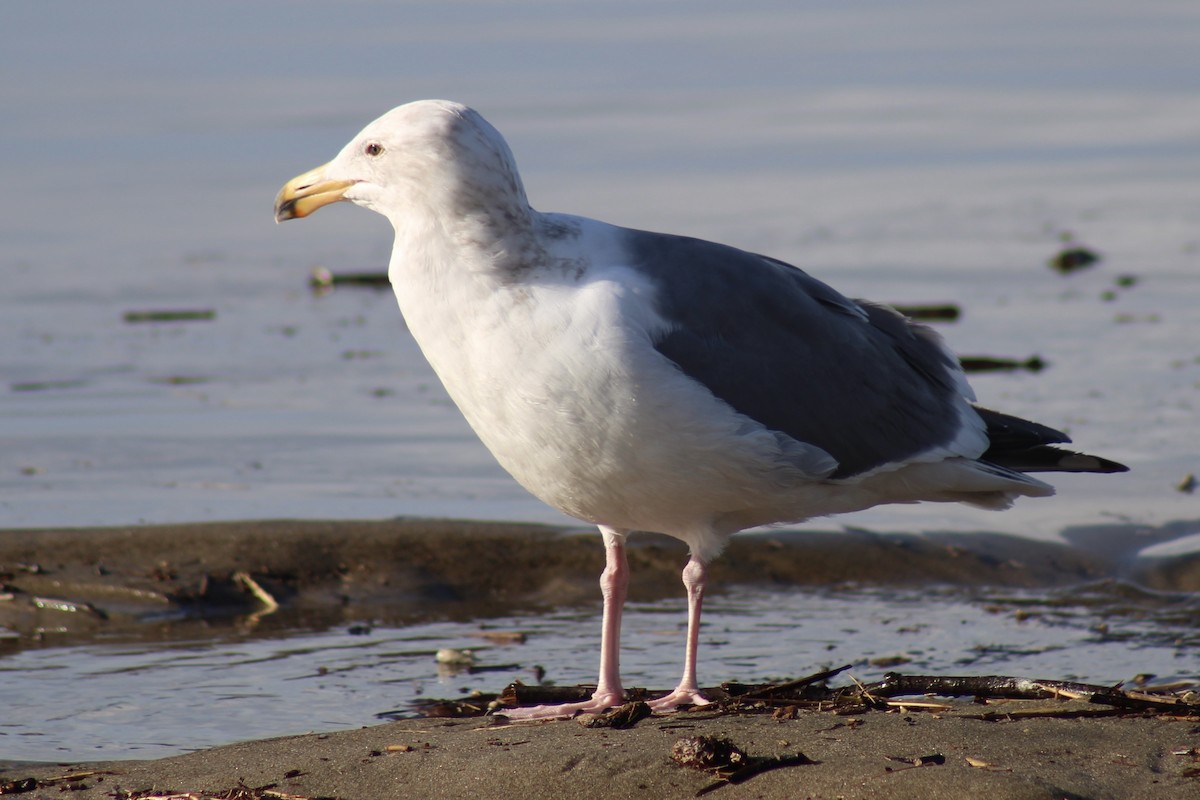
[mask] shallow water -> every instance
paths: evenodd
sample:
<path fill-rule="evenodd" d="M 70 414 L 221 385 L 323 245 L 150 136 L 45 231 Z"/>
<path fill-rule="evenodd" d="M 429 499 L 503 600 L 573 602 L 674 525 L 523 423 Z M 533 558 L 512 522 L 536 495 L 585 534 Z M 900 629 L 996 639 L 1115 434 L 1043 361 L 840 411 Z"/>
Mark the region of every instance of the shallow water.
<path fill-rule="evenodd" d="M 686 12 L 656 3 L 363 5 L 351 14 L 301 2 L 205 7 L 122 1 L 98 6 L 56 2 L 12 11 L 4 27 L 0 66 L 22 79 L 0 82 L 6 181 L 20 190 L 0 195 L 0 371 L 0 526 L 83 525 L 279 517 L 371 518 L 418 515 L 563 522 L 512 482 L 475 440 L 425 365 L 386 292 L 344 290 L 316 298 L 305 287 L 310 268 L 379 269 L 387 262 L 391 231 L 379 216 L 344 206 L 283 227 L 270 224 L 271 200 L 284 179 L 332 156 L 361 125 L 399 101 L 444 95 L 475 104 L 509 136 L 536 206 L 721 240 L 793 261 L 849 294 L 892 302 L 954 301 L 965 310 L 962 322 L 940 328 L 960 353 L 1046 359 L 1046 372 L 975 377 L 982 402 L 1068 429 L 1082 446 L 1131 464 L 1135 472 L 1119 478 L 1062 477 L 1060 498 L 997 515 L 946 507 L 888 508 L 843 518 L 848 525 L 894 529 L 1000 529 L 1051 538 L 1066 525 L 1114 518 L 1149 523 L 1196 518 L 1200 496 L 1175 490 L 1189 472 L 1200 472 L 1200 347 L 1194 337 L 1200 253 L 1194 52 L 1200 21 L 1187 3 L 1159 0 L 1134 7 L 1118 2 L 1017 3 L 995 8 L 947 2 L 697 4 Z M 1064 279 L 1045 266 L 1068 234 L 1105 257 L 1097 268 Z M 124 312 L 176 308 L 215 311 L 212 321 L 127 324 Z"/>
<path fill-rule="evenodd" d="M 252 629 L 230 629 L 200 638 L 172 642 L 104 644 L 20 651 L 0 661 L 0 688 L 7 705 L 0 726 L 0 754 L 7 759 L 60 760 L 157 757 L 237 740 L 368 725 L 383 716 L 414 715 L 414 703 L 423 698 L 455 698 L 474 691 L 496 692 L 512 679 L 535 683 L 535 667 L 545 668 L 546 680 L 563 685 L 594 682 L 600 620 L 594 612 L 564 609 L 543 615 L 504 617 L 478 622 L 431 622 L 399 628 L 374 627 L 368 622 L 320 631 L 293 631 L 284 636 L 256 636 Z M 913 674 L 996 674 L 1076 680 L 1109 685 L 1155 670 L 1154 683 L 1194 677 L 1200 606 L 1195 597 L 1159 595 L 1110 583 L 1067 592 L 841 590 L 784 592 L 743 586 L 710 599 L 701 644 L 701 680 L 704 685 L 797 677 L 826 666 L 854 663 L 853 676 L 869 682 L 892 670 Z M 627 685 L 666 689 L 674 684 L 683 654 L 683 600 L 630 604 L 621 661 Z M 440 648 L 471 649 L 476 657 L 475 671 L 452 672 L 434 661 Z M 520 631 L 528 637 L 522 644 L 491 644 L 479 634 Z"/>
<path fill-rule="evenodd" d="M 1069 526 L 1116 520 L 1149 525 L 1200 517 L 1200 494 L 1175 488 L 1200 468 L 1200 354 L 1195 307 L 1200 297 L 1200 156 L 1195 52 L 1200 16 L 1185 0 L 1018 2 L 702 3 L 479 3 L 183 5 L 124 1 L 99 5 L 52 1 L 10 9 L 0 35 L 0 142 L 8 190 L 0 196 L 0 527 L 66 526 L 252 518 L 383 518 L 398 515 L 564 522 L 513 483 L 476 441 L 423 362 L 387 292 L 347 289 L 316 297 L 305 285 L 310 268 L 382 269 L 391 235 L 380 217 L 339 207 L 306 221 L 273 227 L 270 202 L 283 180 L 331 157 L 365 122 L 404 100 L 441 95 L 474 104 L 509 137 L 535 206 L 729 242 L 795 262 L 848 294 L 896 303 L 956 302 L 964 318 L 939 328 L 959 353 L 1046 359 L 1047 371 L 975 376 L 981 402 L 1069 430 L 1081 447 L 1129 463 L 1130 475 L 1056 477 L 1061 495 L 998 515 L 957 507 L 886 508 L 840 518 L 843 525 L 884 530 L 1001 530 L 1054 540 Z M 469 624 L 431 623 L 361 635 L 298 628 L 269 635 L 207 631 L 190 644 L 45 647 L 0 657 L 0 756 L 152 755 L 253 736 L 365 723 L 416 696 L 502 686 L 504 672 L 437 680 L 428 650 L 471 643 Z M 705 634 L 705 680 L 798 674 L 822 664 L 910 652 L 918 669 L 1016 672 L 1110 682 L 1146 672 L 1196 674 L 1194 616 L 1109 619 L 1113 604 L 1083 602 L 1022 622 L 968 593 L 774 594 L 747 592 L 714 603 Z M 488 622 L 531 631 L 529 644 L 487 651 L 487 660 L 543 664 L 560 684 L 592 679 L 597 620 L 565 613 Z M 667 686 L 678 661 L 680 609 L 667 603 L 628 615 L 632 681 Z M 1104 256 L 1097 268 L 1064 278 L 1045 266 L 1069 236 Z M 212 309 L 212 321 L 126 324 L 127 310 Z M 896 621 L 901 613 L 929 621 L 918 647 Z M 1200 530 L 1171 544 L 1174 553 L 1200 547 Z M 1056 596 L 1020 599 L 1053 607 Z"/>

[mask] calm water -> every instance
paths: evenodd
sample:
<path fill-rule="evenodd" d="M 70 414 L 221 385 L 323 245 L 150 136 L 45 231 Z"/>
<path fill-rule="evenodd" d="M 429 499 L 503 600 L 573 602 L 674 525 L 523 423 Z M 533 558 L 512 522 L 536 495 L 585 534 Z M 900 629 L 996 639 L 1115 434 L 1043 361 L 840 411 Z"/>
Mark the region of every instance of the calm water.
<path fill-rule="evenodd" d="M 7 8 L 0 29 L 0 142 L 7 188 L 0 202 L 0 527 L 116 524 L 258 517 L 377 517 L 423 515 L 561 522 L 492 464 L 430 374 L 387 293 L 343 290 L 318 298 L 305 287 L 310 268 L 382 269 L 391 233 L 382 218 L 346 206 L 279 228 L 270 223 L 271 199 L 284 180 L 331 157 L 364 123 L 404 100 L 440 95 L 475 105 L 509 137 L 535 206 L 724 241 L 795 262 L 849 294 L 893 302 L 955 301 L 965 317 L 940 329 L 960 353 L 1046 359 L 1047 371 L 974 378 L 982 402 L 1068 429 L 1082 446 L 1132 465 L 1130 476 L 1057 478 L 1060 497 L 999 514 L 933 506 L 865 511 L 841 522 L 877 529 L 1003 530 L 1052 539 L 1067 526 L 1115 519 L 1150 524 L 1200 517 L 1200 494 L 1176 490 L 1188 473 L 1200 473 L 1200 348 L 1195 307 L 1200 297 L 1200 74 L 1195 61 L 1200 15 L 1191 0 L 1018 2 L 809 2 L 793 3 L 304 3 L 41 2 Z M 462 639 L 467 627 L 336 633 L 197 642 L 161 650 L 105 646 L 28 650 L 0 659 L 1 752 L 152 754 L 275 732 L 361 723 L 412 695 L 501 685 L 507 674 L 435 683 L 424 655 L 404 655 Z M 918 615 L 1004 620 L 970 598 L 825 598 L 867 633 L 821 656 L 829 629 L 791 644 L 786 667 L 763 654 L 771 636 L 709 644 L 710 670 L 741 678 L 917 646 L 878 620 L 898 601 Z M 1058 627 L 1005 623 L 982 639 L 1038 652 L 1020 671 L 1115 681 L 1137 672 L 1196 673 L 1192 641 L 1077 650 L 1049 646 L 1055 634 L 1084 647 L 1095 617 Z M 577 657 L 576 619 L 512 620 L 539 633 L 508 660 L 550 664 L 561 682 L 591 679 L 593 657 Z M 1068 235 L 1104 256 L 1097 269 L 1064 278 L 1045 266 Z M 930 669 L 1000 669 L 967 656 L 982 640 L 966 636 L 924 651 Z M 678 609 L 630 614 L 631 644 L 652 653 L 655 626 L 677 630 Z M 212 309 L 209 322 L 125 324 L 127 310 Z M 256 728 L 283 703 L 321 710 L 322 719 Z M 674 642 L 639 668 L 651 684 L 670 682 Z M 711 641 L 746 623 L 735 607 L 709 619 Z M 766 621 L 775 599 L 746 598 Z M 196 711 L 219 701 L 223 712 L 198 720 Z M 1200 534 L 1175 544 L 1176 552 L 1200 546 Z"/>
<path fill-rule="evenodd" d="M 591 612 L 564 610 L 546 615 L 498 618 L 479 623 L 430 622 L 399 629 L 361 625 L 260 637 L 243 627 L 167 644 L 104 644 L 22 651 L 0 661 L 0 688 L 11 689 L 0 725 L 0 758 L 44 760 L 162 756 L 237 740 L 354 727 L 377 722 L 381 714 L 411 715 L 418 699 L 458 697 L 473 691 L 496 692 L 513 679 L 535 682 L 534 667 L 544 667 L 547 680 L 564 685 L 595 682 L 600 620 Z M 1200 604 L 1195 597 L 1164 597 L 1110 584 L 1075 591 L 1033 595 L 1008 591 L 773 591 L 744 588 L 718 595 L 708 603 L 701 645 L 702 685 L 796 677 L 827 666 L 854 663 L 854 677 L 869 682 L 894 669 L 914 674 L 1000 674 L 1082 680 L 1109 685 L 1153 670 L 1161 682 L 1195 676 Z M 677 679 L 682 657 L 685 617 L 682 600 L 629 606 L 621 665 L 627 685 L 669 689 Z M 472 649 L 477 671 L 453 673 L 435 662 L 435 652 L 444 647 Z M 524 644 L 489 644 L 481 632 L 525 632 Z"/>

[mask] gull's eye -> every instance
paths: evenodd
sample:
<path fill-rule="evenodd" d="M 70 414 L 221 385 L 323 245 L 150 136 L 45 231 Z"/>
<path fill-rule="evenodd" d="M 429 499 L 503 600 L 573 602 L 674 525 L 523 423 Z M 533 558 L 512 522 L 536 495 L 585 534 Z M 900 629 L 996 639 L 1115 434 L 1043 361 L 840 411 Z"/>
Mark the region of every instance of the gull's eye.
<path fill-rule="evenodd" d="M 381 155 L 384 151 L 384 147 L 380 144 L 376 142 L 371 142 L 365 145 L 364 151 L 366 155 L 374 157 Z"/>

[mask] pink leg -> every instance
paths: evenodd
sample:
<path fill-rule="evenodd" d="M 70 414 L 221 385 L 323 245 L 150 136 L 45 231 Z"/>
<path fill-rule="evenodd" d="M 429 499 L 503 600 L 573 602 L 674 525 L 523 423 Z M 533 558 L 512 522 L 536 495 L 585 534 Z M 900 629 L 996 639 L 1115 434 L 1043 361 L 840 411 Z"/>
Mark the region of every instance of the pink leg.
<path fill-rule="evenodd" d="M 675 690 L 665 696 L 649 702 L 651 709 L 657 712 L 667 712 L 676 710 L 681 705 L 707 705 L 710 701 L 701 694 L 698 686 L 696 670 L 699 630 L 704 590 L 707 576 L 707 565 L 692 555 L 683 571 L 682 576 L 688 599 L 688 630 L 683 674 L 681 681 Z"/>
<path fill-rule="evenodd" d="M 593 703 L 600 697 L 607 702 L 607 707 L 624 703 L 624 693 L 620 673 L 620 638 L 623 610 L 626 600 L 629 575 L 629 569 L 625 549 L 625 533 L 602 528 L 606 549 L 606 567 L 600 578 L 600 585 L 603 599 L 601 657 L 597 689 L 593 697 Z"/>
<path fill-rule="evenodd" d="M 600 578 L 603 606 L 600 666 L 597 687 L 591 699 L 587 701 L 557 705 L 547 705 L 503 710 L 499 712 L 513 720 L 538 720 L 570 718 L 580 713 L 597 713 L 624 703 L 624 690 L 621 683 L 619 661 L 620 635 L 623 607 L 626 599 L 629 571 L 625 548 L 625 531 L 600 526 L 606 549 L 606 566 Z"/>

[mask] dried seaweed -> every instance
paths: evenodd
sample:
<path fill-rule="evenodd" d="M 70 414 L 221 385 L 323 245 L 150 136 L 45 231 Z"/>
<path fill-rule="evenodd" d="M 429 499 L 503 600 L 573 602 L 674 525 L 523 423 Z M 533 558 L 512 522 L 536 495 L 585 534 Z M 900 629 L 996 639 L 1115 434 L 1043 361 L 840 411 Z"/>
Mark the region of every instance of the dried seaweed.
<path fill-rule="evenodd" d="M 583 714 L 575 718 L 585 728 L 605 728 L 624 729 L 631 728 L 643 719 L 650 717 L 653 713 L 648 704 L 642 701 L 637 701 L 628 703 L 604 713 Z"/>
<path fill-rule="evenodd" d="M 738 784 L 764 772 L 784 767 L 818 764 L 799 751 L 791 756 L 752 757 L 729 739 L 702 735 L 677 739 L 672 748 L 671 759 L 680 766 L 712 773 L 719 780 L 697 791 L 696 796 L 701 796 L 729 784 Z"/>
<path fill-rule="evenodd" d="M 1200 695 L 1194 685 L 1163 687 L 1140 687 L 1134 690 L 1069 681 L 1003 676 L 952 676 L 887 674 L 879 681 L 865 685 L 853 679 L 850 686 L 830 687 L 828 681 L 852 667 L 848 664 L 797 679 L 767 684 L 726 683 L 703 691 L 714 703 L 703 710 L 712 713 L 772 713 L 781 718 L 793 717 L 802 709 L 848 714 L 894 709 L 943 711 L 951 708 L 944 703 L 897 699 L 907 697 L 970 697 L 981 704 L 991 700 L 1078 700 L 1097 706 L 1093 709 L 1075 707 L 1056 711 L 1009 709 L 1002 713 L 985 713 L 976 716 L 986 719 L 1024 715 L 1051 716 L 1116 716 L 1124 714 L 1157 714 L 1192 717 L 1200 716 Z M 425 712 L 427 716 L 474 716 L 504 707 L 580 701 L 590 697 L 595 687 L 528 686 L 515 682 L 491 703 L 483 698 L 429 703 Z M 632 701 L 655 695 L 655 691 L 631 690 L 626 698 Z"/>

